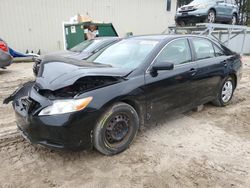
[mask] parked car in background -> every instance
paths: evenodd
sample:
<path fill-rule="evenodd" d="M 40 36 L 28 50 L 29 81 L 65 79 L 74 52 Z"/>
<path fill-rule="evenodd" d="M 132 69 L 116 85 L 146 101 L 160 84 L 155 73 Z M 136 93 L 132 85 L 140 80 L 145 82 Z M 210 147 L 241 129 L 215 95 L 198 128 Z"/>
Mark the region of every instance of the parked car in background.
<path fill-rule="evenodd" d="M 35 59 L 35 62 L 33 68 L 33 72 L 35 76 L 37 75 L 39 70 L 40 64 L 44 58 L 48 58 L 51 56 L 63 57 L 67 57 L 75 59 L 84 60 L 91 56 L 93 54 L 97 52 L 101 49 L 118 41 L 121 40 L 120 38 L 116 37 L 100 37 L 91 40 L 87 40 L 83 42 L 68 50 L 51 53 L 44 56 L 40 56 L 40 57 Z"/>
<path fill-rule="evenodd" d="M 24 136 L 33 143 L 55 148 L 76 149 L 89 149 L 93 146 L 104 155 L 114 155 L 127 149 L 134 139 L 140 126 L 146 123 L 158 121 L 168 115 L 183 112 L 212 101 L 214 105 L 222 107 L 228 105 L 241 77 L 242 66 L 241 57 L 220 44 L 205 37 L 186 35 L 154 35 L 152 36 L 141 36 L 124 39 L 96 53 L 85 61 L 66 58 L 54 58 L 42 64 L 36 81 L 25 84 L 3 102 L 7 103 L 13 100 L 13 105 L 16 115 L 17 126 Z"/>
<path fill-rule="evenodd" d="M 239 8 L 236 4 L 235 0 L 195 0 L 193 1 L 187 5 L 178 8 L 175 19 L 177 25 L 182 26 L 184 26 L 188 24 L 197 23 L 202 23 L 204 22 L 209 23 L 213 23 L 217 22 L 222 23 L 228 23 L 234 25 L 238 23 L 239 19 Z"/>
<path fill-rule="evenodd" d="M 12 63 L 12 57 L 9 52 L 9 47 L 8 49 L 7 43 L 0 38 L 0 68 L 3 68 L 4 69 Z"/>

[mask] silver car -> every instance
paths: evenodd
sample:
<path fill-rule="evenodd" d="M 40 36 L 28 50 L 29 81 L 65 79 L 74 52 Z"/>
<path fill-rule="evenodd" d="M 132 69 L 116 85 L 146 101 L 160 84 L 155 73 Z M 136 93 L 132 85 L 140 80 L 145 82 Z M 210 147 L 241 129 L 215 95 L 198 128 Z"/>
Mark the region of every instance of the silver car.
<path fill-rule="evenodd" d="M 217 22 L 222 23 L 228 23 L 233 25 L 237 24 L 237 23 L 239 19 L 239 8 L 237 5 L 235 0 L 195 0 L 193 1 L 187 5 L 178 8 L 175 19 L 177 25 L 182 26 L 189 24 L 196 23 L 202 23 L 204 22 L 209 23 L 213 23 Z"/>

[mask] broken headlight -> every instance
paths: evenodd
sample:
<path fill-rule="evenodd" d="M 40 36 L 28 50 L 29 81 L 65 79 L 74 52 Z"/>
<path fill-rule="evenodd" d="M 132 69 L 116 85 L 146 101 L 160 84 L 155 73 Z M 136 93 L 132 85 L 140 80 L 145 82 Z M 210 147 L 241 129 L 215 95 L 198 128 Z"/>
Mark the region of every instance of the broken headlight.
<path fill-rule="evenodd" d="M 92 101 L 93 97 L 88 97 L 86 98 L 81 99 L 77 99 L 59 100 L 55 100 L 52 105 L 45 108 L 39 113 L 39 116 L 51 115 L 62 114 L 79 111 L 82 110 L 87 107 L 90 102 Z"/>

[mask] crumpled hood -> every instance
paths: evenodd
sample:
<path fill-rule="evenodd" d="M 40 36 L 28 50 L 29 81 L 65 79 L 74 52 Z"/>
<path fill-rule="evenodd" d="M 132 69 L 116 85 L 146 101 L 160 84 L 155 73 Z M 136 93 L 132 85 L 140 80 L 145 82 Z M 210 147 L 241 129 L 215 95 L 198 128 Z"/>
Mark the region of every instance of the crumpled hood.
<path fill-rule="evenodd" d="M 49 90 L 54 91 L 73 84 L 79 79 L 88 76 L 105 76 L 120 77 L 124 77 L 133 71 L 131 69 L 117 68 L 111 67 L 108 65 L 91 63 L 91 62 L 77 60 L 75 59 L 56 57 L 56 58 L 48 60 L 42 62 L 40 68 L 39 73 L 36 79 L 36 85 L 41 89 L 45 89 Z"/>
<path fill-rule="evenodd" d="M 49 58 L 57 56 L 57 57 L 61 57 L 72 58 L 80 60 L 86 59 L 87 58 L 91 55 L 93 54 L 90 52 L 84 52 L 86 51 L 79 52 L 75 52 L 67 50 L 63 51 L 61 51 L 55 52 L 42 56 L 42 58 Z"/>

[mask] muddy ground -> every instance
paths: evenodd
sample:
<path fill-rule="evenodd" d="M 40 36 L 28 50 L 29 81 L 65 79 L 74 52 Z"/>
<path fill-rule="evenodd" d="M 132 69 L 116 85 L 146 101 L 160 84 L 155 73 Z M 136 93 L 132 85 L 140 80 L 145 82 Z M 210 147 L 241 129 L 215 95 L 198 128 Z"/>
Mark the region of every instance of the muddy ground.
<path fill-rule="evenodd" d="M 5 138 L 0 141 L 0 187 L 122 187 L 154 187 L 158 188 L 163 187 L 250 187 L 250 58 L 244 58 L 244 74 L 241 82 L 230 105 L 224 108 L 218 108 L 208 104 L 202 112 L 189 112 L 170 119 L 166 119 L 165 123 L 160 125 L 152 125 L 152 127 L 140 132 L 134 142 L 129 149 L 118 155 L 110 157 L 104 156 L 95 151 L 79 152 L 71 152 L 55 151 L 37 146 L 32 146 L 18 135 L 7 139 L 6 135 L 14 132 L 15 122 L 13 113 L 11 109 L 11 105 L 0 105 L 0 137 Z M 6 70 L 0 70 L 0 100 L 7 96 L 20 83 L 33 78 L 31 68 L 32 64 L 14 64 Z"/>

